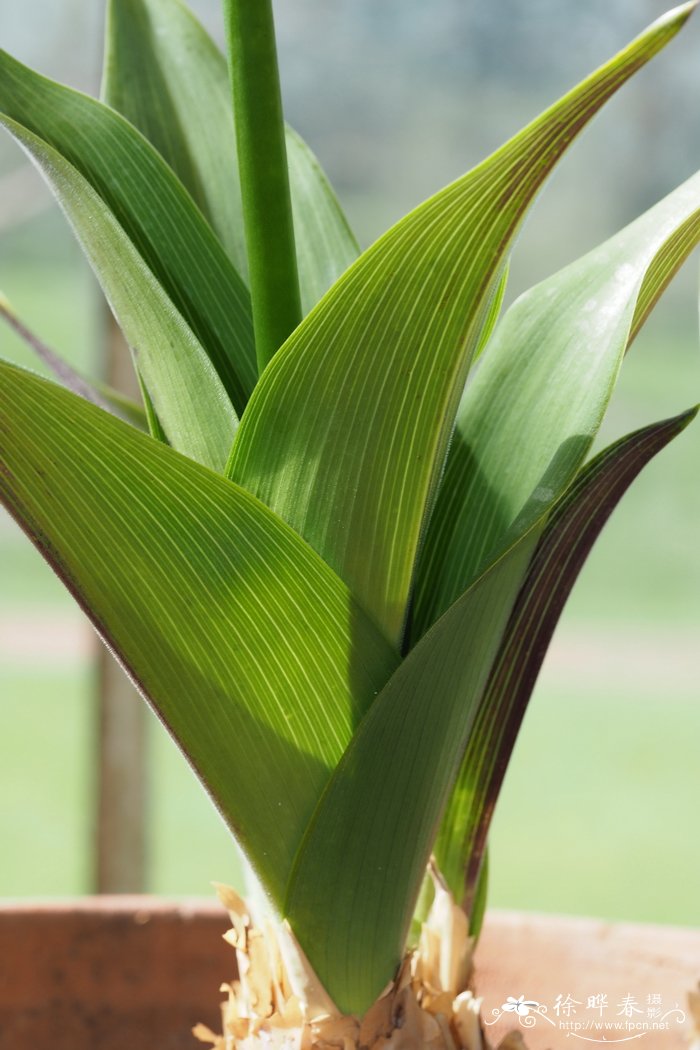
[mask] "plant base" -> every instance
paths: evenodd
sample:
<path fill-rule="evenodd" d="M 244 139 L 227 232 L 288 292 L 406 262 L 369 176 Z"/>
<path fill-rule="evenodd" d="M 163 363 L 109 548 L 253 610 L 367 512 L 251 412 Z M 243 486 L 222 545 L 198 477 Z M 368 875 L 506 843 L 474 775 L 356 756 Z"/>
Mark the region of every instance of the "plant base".
<path fill-rule="evenodd" d="M 419 945 L 406 956 L 396 978 L 362 1018 L 342 1013 L 330 998 L 286 924 L 268 922 L 256 929 L 246 903 L 230 888 L 218 888 L 234 926 L 226 938 L 236 951 L 238 979 L 222 987 L 228 997 L 222 1008 L 223 1035 L 216 1034 L 204 1025 L 197 1025 L 193 1033 L 216 1050 L 271 1050 L 330 1050 L 337 1047 L 341 1050 L 416 1050 L 487 1050 L 479 1019 L 481 1002 L 467 986 L 472 972 L 473 943 L 468 937 L 467 918 L 435 876 L 435 897 L 428 919 L 423 925 Z"/>
<path fill-rule="evenodd" d="M 363 1018 L 344 1014 L 334 1004 L 286 925 L 268 922 L 256 928 L 246 903 L 232 890 L 220 887 L 220 895 L 234 926 L 224 938 L 235 949 L 238 978 L 220 988 L 228 997 L 222 1005 L 222 1035 L 200 1023 L 193 1033 L 214 1050 L 500 1050 L 547 1050 L 571 1044 L 574 1017 L 583 1022 L 591 1016 L 587 996 L 603 992 L 608 1003 L 606 1019 L 621 1020 L 620 1006 L 626 998 L 635 1003 L 631 1020 L 648 1019 L 649 1030 L 634 1035 L 655 1050 L 675 1050 L 680 1047 L 700 1050 L 700 989 L 686 997 L 686 989 L 700 977 L 700 934 L 666 928 L 619 926 L 574 919 L 532 917 L 531 936 L 527 935 L 528 916 L 514 916 L 511 931 L 506 923 L 499 933 L 497 957 L 490 958 L 489 948 L 477 950 L 477 989 L 488 988 L 487 1001 L 474 990 L 473 945 L 467 935 L 466 917 L 438 883 L 435 900 L 417 948 L 406 956 L 397 977 Z M 648 1001 L 664 1001 L 663 1016 L 670 1019 L 662 1031 L 653 1031 Z M 591 1033 L 586 1042 L 609 1042 L 631 1033 Z M 569 996 L 576 1005 L 571 1014 L 556 1009 L 556 998 Z M 655 929 L 662 937 L 655 942 Z"/>

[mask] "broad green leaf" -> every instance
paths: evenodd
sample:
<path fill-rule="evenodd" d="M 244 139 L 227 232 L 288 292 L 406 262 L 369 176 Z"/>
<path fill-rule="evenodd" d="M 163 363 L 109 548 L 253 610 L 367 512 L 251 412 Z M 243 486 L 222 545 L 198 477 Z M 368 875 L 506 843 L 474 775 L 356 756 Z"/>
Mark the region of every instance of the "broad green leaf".
<path fill-rule="evenodd" d="M 491 555 L 513 540 L 544 507 L 560 496 L 583 460 L 604 412 L 623 354 L 667 284 L 700 238 L 700 177 L 696 177 L 596 251 L 533 290 L 512 307 L 492 341 L 480 374 L 464 397 L 443 484 L 419 569 L 413 630 L 416 638 L 447 603 L 469 582 Z M 440 858 L 452 887 L 458 886 L 462 836 L 459 814 L 464 812 L 464 790 L 458 786 L 441 832 Z M 472 759 L 468 753 L 460 773 L 460 784 L 468 777 Z M 589 305 L 594 298 L 603 307 L 593 314 Z M 468 874 L 472 890 L 477 867 Z M 532 300 L 542 308 L 528 313 Z M 509 505 L 508 491 L 517 492 Z"/>
<path fill-rule="evenodd" d="M 226 60 L 203 27 L 181 0 L 110 0 L 103 91 L 105 100 L 140 129 L 172 167 L 209 219 L 242 276 L 248 274 L 229 80 Z M 308 147 L 293 130 L 287 127 L 286 140 L 302 307 L 306 314 L 357 256 L 359 249 L 325 175 Z"/>
<path fill-rule="evenodd" d="M 111 411 L 120 418 L 143 431 L 148 432 L 148 421 L 143 407 L 102 381 L 88 379 L 76 370 L 54 350 L 46 344 L 19 319 L 6 297 L 0 292 L 0 314 L 8 324 L 64 386 L 107 411 Z"/>
<path fill-rule="evenodd" d="M 553 504 L 573 478 L 589 450 L 613 390 L 625 349 L 670 279 L 700 239 L 700 173 L 608 241 L 517 299 L 498 325 L 474 381 L 467 387 L 460 407 L 450 453 L 421 556 L 417 576 L 413 628 L 416 639 L 480 572 Z"/>
<path fill-rule="evenodd" d="M 467 911 L 471 909 L 491 818 L 522 720 L 548 647 L 567 598 L 590 551 L 613 510 L 643 467 L 696 417 L 697 408 L 675 418 L 641 429 L 610 446 L 587 465 L 552 513 L 532 559 L 483 694 L 480 699 L 457 782 L 441 825 L 435 848 L 436 862 L 457 900 L 465 899 Z"/>
<path fill-rule="evenodd" d="M 3 501 L 75 596 L 100 633 L 170 729 L 275 899 L 280 900 L 298 842 L 326 783 L 369 703 L 396 667 L 398 658 L 368 621 L 342 583 L 306 544 L 250 494 L 56 385 L 14 367 L 0 363 L 0 491 Z"/>
<path fill-rule="evenodd" d="M 25 129 L 6 118 L 0 117 L 0 121 L 38 164 L 72 225 L 91 264 L 100 277 L 104 292 L 133 352 L 138 372 L 150 394 L 156 413 L 170 444 L 193 459 L 220 471 L 224 468 L 237 422 L 233 408 L 219 376 L 204 350 L 113 215 L 83 176 L 56 151 Z"/>
<path fill-rule="evenodd" d="M 257 378 L 248 292 L 221 244 L 175 174 L 142 135 L 118 113 L 99 102 L 38 75 L 0 51 L 0 114 L 44 142 L 80 173 L 108 209 L 210 358 L 237 412 L 241 414 Z"/>
<path fill-rule="evenodd" d="M 459 791 L 452 795 L 451 807 L 471 789 L 472 809 L 452 811 L 451 839 L 444 824 L 437 855 L 441 872 L 446 866 L 452 890 L 459 897 L 463 883 L 455 877 L 453 851 L 457 850 L 462 875 L 466 856 L 474 859 L 471 889 L 478 876 L 488 822 L 522 712 L 565 599 L 601 527 L 639 470 L 696 416 L 696 410 L 627 437 L 597 458 L 584 472 L 552 516 L 543 535 L 539 523 L 483 575 L 425 635 L 400 666 L 368 712 L 326 790 L 300 848 L 286 900 L 285 913 L 309 941 L 301 944 L 341 1007 L 360 1013 L 379 993 L 398 965 L 437 826 L 465 751 L 472 764 L 463 763 Z M 466 844 L 455 841 L 456 830 L 466 817 L 471 838 Z M 527 580 L 517 595 L 524 572 Z"/>
<path fill-rule="evenodd" d="M 104 100 L 140 130 L 175 171 L 210 222 L 242 277 L 248 274 L 229 85 L 225 59 L 201 24 L 181 0 L 108 0 L 102 94 Z"/>
<path fill-rule="evenodd" d="M 402 663 L 369 710 L 330 781 L 302 843 L 289 886 L 284 911 L 317 973 L 341 1009 L 361 1015 L 380 994 L 399 965 L 420 886 L 440 819 L 454 781 L 486 680 L 537 537 L 526 537 L 480 579 L 423 638 Z"/>
<path fill-rule="evenodd" d="M 537 189 L 575 136 L 614 91 L 674 36 L 695 5 L 686 5 L 662 19 L 478 167 L 416 209 L 379 240 L 341 278 L 290 338 L 264 373 L 238 430 L 229 475 L 256 495 L 295 528 L 340 575 L 393 643 L 402 637 L 416 556 L 438 483 L 468 369 L 512 240 Z"/>

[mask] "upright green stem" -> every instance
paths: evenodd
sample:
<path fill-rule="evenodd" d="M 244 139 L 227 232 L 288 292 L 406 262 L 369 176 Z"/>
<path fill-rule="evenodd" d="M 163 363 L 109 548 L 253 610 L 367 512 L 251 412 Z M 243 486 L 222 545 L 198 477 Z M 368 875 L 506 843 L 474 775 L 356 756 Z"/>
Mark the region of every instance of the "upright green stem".
<path fill-rule="evenodd" d="M 260 372 L 301 319 L 301 310 L 279 78 L 271 0 L 224 0 L 227 27 L 237 142 L 257 358 Z"/>

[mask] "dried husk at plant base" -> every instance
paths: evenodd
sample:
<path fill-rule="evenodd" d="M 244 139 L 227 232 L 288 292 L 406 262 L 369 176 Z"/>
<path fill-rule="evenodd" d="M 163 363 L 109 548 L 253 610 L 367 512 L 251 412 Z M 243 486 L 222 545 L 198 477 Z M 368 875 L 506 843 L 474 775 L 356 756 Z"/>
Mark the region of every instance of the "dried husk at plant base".
<path fill-rule="evenodd" d="M 528 1050 L 527 1045 L 521 1033 L 517 1030 L 513 1030 L 505 1036 L 503 1040 L 499 1044 L 497 1050 Z"/>
<path fill-rule="evenodd" d="M 313 970 L 287 924 L 268 920 L 256 928 L 248 904 L 231 888 L 218 886 L 219 897 L 229 912 L 233 926 L 225 938 L 236 951 L 238 979 L 220 988 L 228 997 L 222 1005 L 222 1036 L 199 1024 L 192 1033 L 215 1050 L 275 1050 L 414 1050 L 420 1046 L 432 1050 L 492 1050 L 480 1026 L 481 1000 L 467 987 L 472 973 L 473 940 L 468 935 L 468 918 L 456 904 L 437 872 L 431 870 L 436 896 L 422 929 L 418 947 L 406 955 L 397 977 L 361 1019 L 338 1010 Z M 527 1050 L 519 1032 L 514 1031 L 498 1044 L 497 1050 Z"/>
<path fill-rule="evenodd" d="M 220 986 L 227 998 L 222 1004 L 222 1035 L 199 1023 L 192 1033 L 213 1050 L 419 1050 L 529 1050 L 522 1032 L 516 1028 L 507 1033 L 496 1046 L 489 1042 L 481 1025 L 481 999 L 467 986 L 472 984 L 474 939 L 468 936 L 468 920 L 431 862 L 430 872 L 435 891 L 432 907 L 422 928 L 418 948 L 407 953 L 397 977 L 362 1018 L 342 1013 L 335 1005 L 300 948 L 288 924 L 269 919 L 256 926 L 249 906 L 231 887 L 216 886 L 221 900 L 229 913 L 233 927 L 224 937 L 236 952 L 238 979 Z M 690 1050 L 700 1050 L 700 984 L 688 994 Z"/>

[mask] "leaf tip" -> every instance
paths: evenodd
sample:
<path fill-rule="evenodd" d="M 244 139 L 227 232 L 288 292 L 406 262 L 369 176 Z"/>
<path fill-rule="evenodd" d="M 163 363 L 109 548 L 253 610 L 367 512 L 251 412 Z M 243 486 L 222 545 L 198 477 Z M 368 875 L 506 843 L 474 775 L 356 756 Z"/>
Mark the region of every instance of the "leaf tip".
<path fill-rule="evenodd" d="M 687 428 L 695 419 L 700 411 L 700 404 L 697 404 L 669 419 L 659 425 L 668 427 L 668 431 L 673 437 L 677 436 Z"/>
<path fill-rule="evenodd" d="M 650 28 L 672 28 L 677 31 L 682 27 L 689 18 L 700 2 L 700 0 L 686 0 L 688 1 L 671 9 L 654 21 Z"/>

